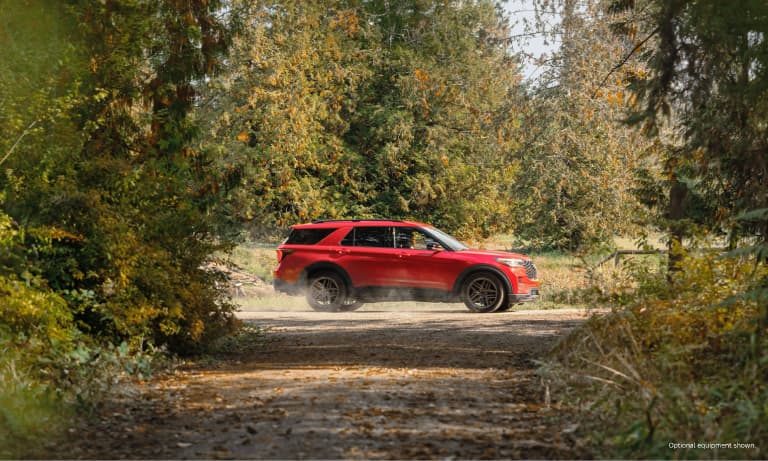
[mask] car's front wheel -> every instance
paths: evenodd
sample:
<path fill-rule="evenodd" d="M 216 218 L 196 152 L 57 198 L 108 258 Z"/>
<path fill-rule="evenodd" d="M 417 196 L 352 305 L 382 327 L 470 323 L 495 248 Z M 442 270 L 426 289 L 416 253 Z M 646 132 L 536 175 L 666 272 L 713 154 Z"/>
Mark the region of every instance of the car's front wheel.
<path fill-rule="evenodd" d="M 358 309 L 363 306 L 363 303 L 353 298 L 349 297 L 345 300 L 343 306 L 338 311 L 347 312 L 354 311 Z"/>
<path fill-rule="evenodd" d="M 361 304 L 353 300 L 348 298 L 348 288 L 343 278 L 335 272 L 323 271 L 312 275 L 308 281 L 306 295 L 307 302 L 315 311 L 328 312 L 349 311 L 357 309 Z"/>
<path fill-rule="evenodd" d="M 504 309 L 509 303 L 508 297 L 505 290 L 502 282 L 497 275 L 487 272 L 481 272 L 469 276 L 462 285 L 461 293 L 461 297 L 467 308 L 474 312 L 482 313 L 493 312 L 500 309 Z"/>

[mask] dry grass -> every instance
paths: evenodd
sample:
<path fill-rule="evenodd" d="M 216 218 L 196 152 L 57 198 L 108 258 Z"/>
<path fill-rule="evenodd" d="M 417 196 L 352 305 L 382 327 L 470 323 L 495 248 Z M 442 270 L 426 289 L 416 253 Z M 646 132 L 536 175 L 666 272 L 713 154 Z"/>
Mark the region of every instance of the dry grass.
<path fill-rule="evenodd" d="M 276 245 L 272 245 L 259 243 L 249 243 L 238 247 L 232 252 L 231 260 L 236 266 L 260 278 L 271 285 L 273 276 L 272 273 L 277 264 L 276 255 Z"/>
<path fill-rule="evenodd" d="M 765 333 L 757 328 L 759 318 L 765 317 L 765 310 L 757 301 L 746 296 L 730 296 L 746 292 L 755 280 L 766 277 L 768 269 L 747 258 L 724 258 L 717 252 L 701 252 L 684 259 L 672 290 L 662 275 L 655 286 L 652 278 L 636 281 L 637 289 L 626 298 L 628 307 L 617 308 L 608 315 L 592 317 L 585 325 L 563 340 L 541 372 L 553 390 L 553 397 L 581 410 L 583 415 L 581 435 L 603 456 L 622 458 L 711 458 L 764 459 L 768 445 L 768 408 L 765 404 L 768 393 L 765 379 L 768 366 Z M 672 442 L 723 443 L 726 448 L 670 447 Z"/>

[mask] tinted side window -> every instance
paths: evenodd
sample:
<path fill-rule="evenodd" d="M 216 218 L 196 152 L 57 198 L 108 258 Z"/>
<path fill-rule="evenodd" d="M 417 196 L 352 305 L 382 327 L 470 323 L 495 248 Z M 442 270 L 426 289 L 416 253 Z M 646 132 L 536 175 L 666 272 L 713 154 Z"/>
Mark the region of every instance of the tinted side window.
<path fill-rule="evenodd" d="M 344 238 L 340 241 L 340 245 L 345 246 L 354 246 L 355 234 L 355 228 L 352 228 Z"/>
<path fill-rule="evenodd" d="M 404 248 L 422 250 L 429 250 L 428 244 L 435 242 L 418 229 L 410 227 L 399 227 L 395 229 L 395 243 L 397 248 Z"/>
<path fill-rule="evenodd" d="M 285 243 L 287 244 L 314 245 L 329 235 L 337 229 L 334 228 L 318 228 L 314 229 L 293 229 Z"/>
<path fill-rule="evenodd" d="M 369 247 L 390 248 L 394 247 L 392 227 L 357 227 L 341 241 L 342 245 L 352 245 L 360 247 Z"/>

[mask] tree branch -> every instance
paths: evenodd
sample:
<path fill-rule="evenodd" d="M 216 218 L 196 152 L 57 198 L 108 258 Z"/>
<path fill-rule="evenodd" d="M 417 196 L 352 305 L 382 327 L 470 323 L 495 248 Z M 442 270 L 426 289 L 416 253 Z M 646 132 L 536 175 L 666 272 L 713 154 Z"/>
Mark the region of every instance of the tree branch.
<path fill-rule="evenodd" d="M 0 165 L 2 165 L 9 157 L 18 145 L 23 138 L 29 133 L 34 126 L 38 123 L 39 119 L 32 122 L 19 137 L 14 143 L 2 159 L 0 159 Z"/>
<path fill-rule="evenodd" d="M 656 27 L 649 35 L 635 45 L 631 51 L 618 63 L 614 66 L 611 69 L 603 79 L 596 89 L 592 96 L 593 99 L 597 96 L 597 92 L 600 88 L 604 86 L 607 81 L 613 73 L 624 65 L 643 45 L 660 31 L 660 27 Z"/>

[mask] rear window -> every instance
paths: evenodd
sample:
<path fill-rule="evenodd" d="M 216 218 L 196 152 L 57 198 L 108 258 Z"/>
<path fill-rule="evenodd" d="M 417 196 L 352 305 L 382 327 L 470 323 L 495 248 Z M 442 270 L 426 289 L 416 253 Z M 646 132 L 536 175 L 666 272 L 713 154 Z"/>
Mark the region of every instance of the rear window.
<path fill-rule="evenodd" d="M 335 228 L 313 228 L 311 229 L 293 229 L 284 244 L 312 245 L 316 244 L 336 230 Z"/>

